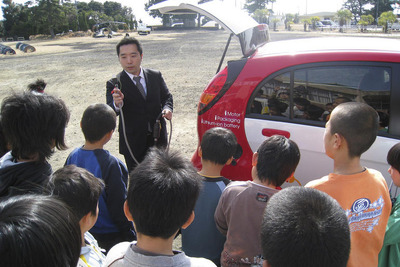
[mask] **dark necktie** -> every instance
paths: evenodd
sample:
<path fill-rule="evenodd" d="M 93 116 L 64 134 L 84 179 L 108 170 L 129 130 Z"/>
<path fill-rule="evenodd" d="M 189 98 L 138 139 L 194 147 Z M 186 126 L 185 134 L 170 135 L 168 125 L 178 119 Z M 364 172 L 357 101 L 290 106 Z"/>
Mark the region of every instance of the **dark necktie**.
<path fill-rule="evenodd" d="M 145 100 L 146 98 L 146 94 L 144 89 L 140 81 L 141 77 L 139 76 L 135 76 L 137 77 L 133 77 L 133 79 L 136 83 L 136 85 L 142 95 Z"/>

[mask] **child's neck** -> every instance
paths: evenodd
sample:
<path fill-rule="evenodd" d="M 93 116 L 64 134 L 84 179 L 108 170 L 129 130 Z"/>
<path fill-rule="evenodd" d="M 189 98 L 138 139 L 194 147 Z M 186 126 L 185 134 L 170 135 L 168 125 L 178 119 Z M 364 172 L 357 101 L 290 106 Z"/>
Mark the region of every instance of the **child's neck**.
<path fill-rule="evenodd" d="M 91 143 L 87 141 L 85 141 L 85 145 L 84 143 L 83 149 L 88 150 L 103 149 L 104 145 L 103 142 L 98 141 L 98 142 Z"/>
<path fill-rule="evenodd" d="M 38 153 L 36 153 L 34 154 L 28 158 L 17 158 L 16 161 L 19 162 L 30 162 L 37 161 L 39 160 L 39 156 Z"/>
<path fill-rule="evenodd" d="M 81 229 L 81 241 L 82 239 L 81 247 L 85 247 L 86 246 L 85 239 L 85 233 L 84 231 L 83 233 Z"/>
<path fill-rule="evenodd" d="M 274 189 L 278 188 L 276 186 L 276 185 L 273 184 L 268 182 L 269 181 L 264 181 L 264 182 L 259 179 L 258 176 L 251 177 L 253 178 L 253 183 L 254 183 L 267 187 Z"/>
<path fill-rule="evenodd" d="M 156 254 L 165 255 L 174 255 L 172 248 L 172 246 L 175 235 L 174 235 L 168 239 L 164 239 L 159 237 L 152 237 L 137 233 L 137 242 L 136 246 L 143 250 Z"/>
<path fill-rule="evenodd" d="M 343 175 L 350 175 L 359 173 L 365 170 L 365 169 L 360 163 L 360 158 L 358 157 L 352 157 L 354 158 L 346 157 L 340 157 L 334 160 L 334 168 L 333 173 Z"/>
<path fill-rule="evenodd" d="M 221 172 L 222 168 L 226 165 L 222 165 L 211 163 L 212 162 L 203 161 L 202 164 L 202 168 L 200 172 L 199 173 L 200 175 L 210 177 L 219 177 L 221 176 Z"/>

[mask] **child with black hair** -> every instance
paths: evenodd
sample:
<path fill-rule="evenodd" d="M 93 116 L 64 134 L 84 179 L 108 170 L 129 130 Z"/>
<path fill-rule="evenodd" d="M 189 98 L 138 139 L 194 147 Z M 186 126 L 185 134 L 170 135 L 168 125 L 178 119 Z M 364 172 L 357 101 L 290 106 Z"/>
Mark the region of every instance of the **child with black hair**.
<path fill-rule="evenodd" d="M 103 181 L 95 177 L 88 170 L 73 165 L 69 165 L 55 171 L 51 178 L 48 186 L 50 193 L 65 202 L 71 209 L 79 221 L 82 244 L 79 263 L 78 267 L 102 267 L 105 261 L 105 257 L 98 246 L 97 241 L 88 231 L 94 226 L 98 216 L 98 204 L 99 198 L 104 186 Z"/>
<path fill-rule="evenodd" d="M 379 255 L 379 262 L 378 267 L 383 267 L 400 266 L 400 197 L 398 197 L 393 205 L 389 219 L 386 227 L 386 231 L 384 239 L 382 248 Z M 392 178 L 394 186 L 400 187 L 400 143 L 398 143 L 389 150 L 387 157 L 387 161 L 390 166 L 388 171 Z"/>
<path fill-rule="evenodd" d="M 35 194 L 25 194 L 27 195 L 12 196 L 0 202 L 0 258 L 2 267 L 14 267 L 29 266 L 33 267 L 42 266 L 72 267 L 76 266 L 79 258 L 80 245 L 81 241 L 78 221 L 66 203 L 53 197 L 49 196 Z"/>
<path fill-rule="evenodd" d="M 3 128 L 2 127 L 0 122 L 0 124 L 0 158 L 4 156 L 6 153 L 10 151 L 6 140 L 3 132 Z M 0 121 L 1 123 L 1 114 L 0 116 Z"/>
<path fill-rule="evenodd" d="M 194 207 L 201 188 L 201 178 L 196 172 L 191 163 L 175 152 L 167 152 L 153 148 L 139 165 L 134 169 L 129 178 L 127 199 L 124 205 L 125 214 L 134 225 L 137 232 L 137 242 L 123 242 L 113 247 L 107 255 L 106 266 L 124 266 L 128 267 L 137 266 L 161 266 L 200 267 L 215 266 L 211 261 L 201 258 L 193 258 L 186 256 L 184 252 L 172 250 L 173 241 L 179 230 L 187 228 L 194 219 Z"/>
<path fill-rule="evenodd" d="M 299 186 L 286 188 L 275 194 L 271 198 L 268 202 L 264 214 L 263 221 L 261 227 L 261 241 L 264 260 L 264 267 L 294 266 L 315 267 L 346 267 L 350 251 L 350 232 L 346 214 L 337 201 L 325 193 L 315 189 L 300 187 Z"/>
<path fill-rule="evenodd" d="M 382 247 L 386 227 L 391 207 L 391 202 L 387 185 L 385 180 L 380 172 L 362 166 L 360 160 L 361 154 L 368 150 L 375 140 L 378 132 L 378 114 L 372 107 L 364 103 L 356 102 L 347 102 L 339 105 L 334 108 L 325 129 L 324 140 L 325 154 L 334 160 L 333 172 L 326 176 L 308 183 L 305 187 L 311 187 L 325 192 L 337 200 L 345 211 L 348 218 L 351 234 L 351 251 L 347 267 L 359 266 L 368 267 L 376 267 L 378 263 L 378 255 Z"/>
<path fill-rule="evenodd" d="M 264 210 L 268 200 L 274 194 L 278 192 L 277 188 L 281 186 L 284 182 L 292 177 L 299 162 L 300 158 L 300 152 L 296 143 L 288 139 L 283 136 L 275 135 L 264 141 L 259 148 L 253 155 L 252 162 L 252 175 L 253 181 L 241 182 L 232 182 L 223 192 L 217 207 L 215 214 L 215 219 L 216 225 L 220 232 L 226 236 L 226 240 L 221 257 L 221 262 L 222 266 L 243 266 L 258 265 L 262 264 L 261 251 L 260 229 Z"/>
<path fill-rule="evenodd" d="M 35 94 L 28 92 L 14 94 L 5 98 L 2 103 L 1 108 L 1 125 L 7 145 L 11 150 L 0 159 L 0 197 L 4 197 L 18 194 L 33 193 L 41 193 L 43 189 L 47 184 L 49 177 L 53 170 L 47 161 L 54 152 L 54 147 L 61 149 L 66 149 L 64 137 L 65 133 L 65 128 L 69 119 L 69 112 L 65 104 L 62 100 L 47 94 Z"/>
<path fill-rule="evenodd" d="M 39 93 L 44 93 L 44 89 L 46 88 L 47 83 L 42 79 L 37 79 L 35 82 L 28 85 L 28 91 Z"/>
<path fill-rule="evenodd" d="M 86 169 L 96 177 L 104 181 L 105 187 L 99 199 L 99 214 L 97 222 L 90 231 L 90 232 L 96 239 L 101 247 L 108 251 L 114 245 L 123 241 L 131 241 L 135 239 L 135 233 L 132 225 L 124 215 L 123 204 L 125 200 L 128 172 L 123 162 L 111 154 L 102 147 L 110 140 L 116 126 L 116 114 L 110 107 L 105 104 L 92 104 L 84 112 L 81 121 L 81 125 L 82 131 L 85 137 L 85 144 L 81 147 L 74 150 L 67 158 L 65 165 L 75 165 Z"/>
<path fill-rule="evenodd" d="M 217 230 L 214 219 L 214 214 L 222 192 L 231 181 L 226 178 L 221 176 L 221 171 L 225 165 L 229 165 L 232 161 L 237 148 L 237 141 L 233 132 L 228 129 L 217 127 L 207 130 L 204 134 L 198 151 L 202 164 L 202 168 L 198 174 L 204 177 L 203 186 L 195 207 L 195 220 L 191 225 L 181 231 L 182 237 L 182 250 L 189 256 L 200 257 L 204 257 L 213 261 L 217 266 L 220 265 L 220 257 L 226 237 Z"/>

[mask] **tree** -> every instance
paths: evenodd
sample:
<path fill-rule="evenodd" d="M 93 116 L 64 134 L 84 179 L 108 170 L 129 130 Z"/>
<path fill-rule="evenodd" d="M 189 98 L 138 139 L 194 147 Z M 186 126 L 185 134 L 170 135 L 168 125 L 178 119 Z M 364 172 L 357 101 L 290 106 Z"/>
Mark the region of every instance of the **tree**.
<path fill-rule="evenodd" d="M 62 16 L 62 8 L 58 0 L 37 0 L 38 2 L 38 10 L 39 14 L 43 19 L 42 23 L 47 29 L 51 36 L 51 38 L 55 38 L 55 29 L 60 27 L 64 22 Z"/>
<path fill-rule="evenodd" d="M 84 2 L 77 2 L 77 7 L 78 11 L 89 11 L 90 9 L 88 3 Z"/>
<path fill-rule="evenodd" d="M 365 12 L 364 6 L 370 2 L 370 0 L 347 0 L 344 4 L 344 8 L 350 10 L 351 14 L 352 13 L 355 20 L 358 21 Z"/>
<path fill-rule="evenodd" d="M 256 10 L 260 9 L 259 10 L 265 9 L 268 3 L 272 1 L 268 0 L 246 0 L 245 9 L 247 9 L 250 14 L 253 14 Z"/>
<path fill-rule="evenodd" d="M 370 14 L 375 17 L 375 21 L 378 21 L 378 17 L 379 17 L 381 13 L 388 11 L 393 11 L 392 4 L 396 2 L 398 2 L 398 0 L 347 0 L 345 4 L 344 5 L 345 8 L 350 10 L 354 17 L 357 22 L 360 19 L 362 15 L 368 15 Z M 368 10 L 364 9 L 367 4 L 371 5 L 372 9 Z"/>
<path fill-rule="evenodd" d="M 12 27 L 18 23 L 18 15 L 20 11 L 21 7 L 21 5 L 20 4 L 16 4 L 11 0 L 3 0 L 3 2 L 4 6 L 2 8 L 4 20 L 3 25 L 4 35 L 7 35 L 12 36 Z"/>
<path fill-rule="evenodd" d="M 122 15 L 122 7 L 120 3 L 110 1 L 106 1 L 105 3 L 104 1 L 104 12 L 107 16 L 114 17 L 117 15 Z"/>
<path fill-rule="evenodd" d="M 307 30 L 307 26 L 310 25 L 311 25 L 311 19 L 309 18 L 305 19 L 302 19 L 301 21 L 303 24 L 305 33 Z"/>
<path fill-rule="evenodd" d="M 289 14 L 285 14 L 285 29 L 291 30 L 290 29 L 290 25 L 293 24 L 293 21 L 295 17 L 295 15 L 293 14 L 287 13 Z"/>
<path fill-rule="evenodd" d="M 91 28 L 88 26 L 87 17 L 87 13 L 85 11 L 81 11 L 78 13 L 79 19 L 79 26 L 81 31 L 86 31 Z"/>
<path fill-rule="evenodd" d="M 122 7 L 118 2 L 107 1 L 105 4 L 107 12 L 110 16 L 103 13 L 104 7 L 101 3 L 93 1 L 86 3 L 79 2 L 75 5 L 68 0 L 64 0 L 63 6 L 59 4 L 59 0 L 36 0 L 34 5 L 30 0 L 23 5 L 15 3 L 11 0 L 2 0 L 4 4 L 2 8 L 4 17 L 2 34 L 6 36 L 18 37 L 23 36 L 27 38 L 31 35 L 36 34 L 49 34 L 54 38 L 56 32 L 61 32 L 71 30 L 86 30 L 98 23 L 116 20 L 131 25 L 133 24 L 132 8 Z M 121 28 L 123 24 L 117 24 Z"/>
<path fill-rule="evenodd" d="M 380 15 L 381 14 L 388 11 L 393 11 L 392 5 L 394 1 L 386 0 L 381 0 L 377 1 L 371 1 L 371 5 L 372 4 L 375 6 L 369 11 L 367 11 L 367 14 L 372 14 L 374 17 L 376 22 L 379 24 L 378 22 Z"/>
<path fill-rule="evenodd" d="M 162 18 L 163 26 L 166 26 L 170 24 L 171 18 L 172 15 L 166 14 L 160 14 L 162 13 L 158 10 L 152 10 L 148 13 L 154 18 L 158 17 L 161 18 Z M 149 0 L 149 2 L 147 3 L 145 3 L 145 10 L 148 11 L 149 11 L 149 7 L 153 6 L 154 5 L 163 1 L 165 0 Z"/>
<path fill-rule="evenodd" d="M 4 26 L 3 25 L 3 21 L 0 21 L 0 36 L 5 36 Z"/>
<path fill-rule="evenodd" d="M 95 0 L 91 0 L 88 4 L 88 8 L 89 7 L 91 11 L 93 11 L 101 13 L 104 11 L 104 8 L 102 3 L 94 1 Z"/>
<path fill-rule="evenodd" d="M 65 19 L 64 20 L 64 24 L 60 30 L 61 31 L 66 31 L 70 30 L 77 31 L 79 30 L 79 25 L 78 14 L 77 9 L 75 5 L 71 3 L 64 3 L 62 6 L 62 14 Z"/>
<path fill-rule="evenodd" d="M 392 11 L 386 11 L 388 12 L 383 12 L 380 16 L 378 20 L 378 24 L 381 26 L 383 26 L 384 32 L 387 33 L 388 29 L 388 24 L 396 22 L 396 17 L 393 13 Z"/>
<path fill-rule="evenodd" d="M 252 16 L 258 23 L 267 23 L 268 19 L 269 13 L 268 9 L 257 9 Z"/>
<path fill-rule="evenodd" d="M 362 15 L 360 21 L 359 20 L 358 24 L 361 25 L 361 32 L 365 32 L 366 31 L 366 27 L 367 25 L 371 25 L 373 23 L 374 19 L 372 15 L 370 14 L 368 15 Z"/>
<path fill-rule="evenodd" d="M 336 15 L 339 18 L 340 32 L 343 32 L 343 26 L 347 24 L 351 19 L 352 18 L 352 14 L 351 14 L 350 10 L 346 9 L 342 9 L 338 11 Z"/>
<path fill-rule="evenodd" d="M 277 31 L 277 23 L 281 21 L 280 20 L 276 18 L 272 19 L 273 26 L 273 30 L 276 31 Z"/>
<path fill-rule="evenodd" d="M 320 19 L 318 16 L 315 16 L 310 18 L 313 31 L 314 30 L 318 29 L 317 28 L 316 23 L 321 20 Z"/>

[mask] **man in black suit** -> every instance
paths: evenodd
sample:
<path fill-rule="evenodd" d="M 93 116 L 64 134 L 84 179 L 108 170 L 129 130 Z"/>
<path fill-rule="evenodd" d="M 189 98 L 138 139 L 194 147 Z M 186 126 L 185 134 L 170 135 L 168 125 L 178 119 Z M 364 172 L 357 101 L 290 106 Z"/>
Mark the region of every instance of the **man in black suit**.
<path fill-rule="evenodd" d="M 137 39 L 133 38 L 124 38 L 116 46 L 119 61 L 123 69 L 116 77 L 108 81 L 106 85 L 107 89 L 106 94 L 107 104 L 113 108 L 119 116 L 121 108 L 124 116 L 125 129 L 126 137 L 134 156 L 139 163 L 143 160 L 149 148 L 156 144 L 158 147 L 167 145 L 167 139 L 166 124 L 164 118 L 171 120 L 173 109 L 173 99 L 160 72 L 153 70 L 142 68 L 141 64 L 143 57 L 143 51 L 141 45 Z M 119 119 L 119 152 L 124 155 L 128 170 L 130 171 L 137 165 L 131 156 L 122 130 L 122 115 Z M 161 125 L 160 136 L 155 144 L 154 135 L 154 125 L 159 117 Z"/>

